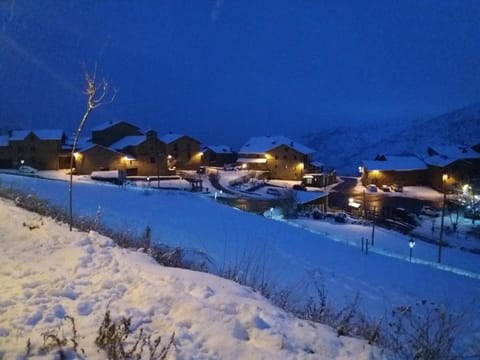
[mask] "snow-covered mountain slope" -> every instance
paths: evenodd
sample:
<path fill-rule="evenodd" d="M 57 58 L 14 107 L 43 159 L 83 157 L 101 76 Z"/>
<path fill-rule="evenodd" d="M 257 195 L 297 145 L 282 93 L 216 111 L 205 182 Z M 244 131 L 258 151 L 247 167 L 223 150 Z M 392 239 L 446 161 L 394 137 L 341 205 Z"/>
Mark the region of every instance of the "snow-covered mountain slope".
<path fill-rule="evenodd" d="M 339 174 L 356 174 L 358 166 L 362 160 L 371 160 L 377 154 L 425 154 L 428 145 L 454 145 L 459 144 L 474 145 L 480 142 L 480 104 L 471 106 L 463 108 L 437 117 L 411 122 L 407 124 L 389 122 L 370 124 L 359 124 L 355 126 L 342 126 L 319 133 L 304 135 L 303 142 L 308 146 L 317 150 L 316 159 L 322 161 L 329 167 L 335 168 Z"/>

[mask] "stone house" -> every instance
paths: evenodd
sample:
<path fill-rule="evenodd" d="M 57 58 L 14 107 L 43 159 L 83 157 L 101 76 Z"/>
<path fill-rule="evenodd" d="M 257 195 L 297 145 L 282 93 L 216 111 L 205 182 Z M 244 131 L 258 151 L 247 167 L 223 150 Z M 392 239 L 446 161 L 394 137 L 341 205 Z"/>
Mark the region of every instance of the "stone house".
<path fill-rule="evenodd" d="M 253 137 L 244 144 L 240 150 L 237 162 L 244 168 L 254 170 L 259 170 L 268 172 L 268 177 L 273 178 L 287 180 L 301 180 L 304 174 L 310 172 L 316 172 L 320 169 L 312 162 L 312 157 L 315 151 L 301 144 L 283 136 L 262 136 L 258 137 Z"/>
<path fill-rule="evenodd" d="M 65 147 L 66 141 L 66 136 L 63 130 L 57 129 L 45 129 L 41 130 L 14 130 L 9 133 L 8 142 L 11 164 L 14 168 L 24 164 L 40 170 L 57 170 L 63 168 L 68 168 L 67 163 L 69 163 L 68 151 Z"/>
<path fill-rule="evenodd" d="M 223 167 L 227 164 L 235 164 L 237 160 L 237 153 L 233 151 L 231 147 L 224 145 L 219 145 L 217 146 L 207 146 L 203 147 L 202 152 L 203 153 L 202 158 L 202 165 L 209 166 L 219 167 Z"/>
<path fill-rule="evenodd" d="M 110 148 L 125 154 L 127 160 L 124 163 L 127 175 L 150 176 L 157 176 L 169 174 L 167 163 L 166 144 L 158 138 L 156 131 L 152 130 L 148 130 L 145 135 L 130 136 L 126 136 L 110 146 Z"/>
<path fill-rule="evenodd" d="M 478 190 L 480 187 L 480 153 L 475 151 L 475 147 L 471 147 L 463 145 L 452 145 L 448 146 L 429 146 L 427 150 L 427 155 L 424 160 L 429 168 L 430 185 L 440 191 L 445 187 L 447 191 L 452 191 L 459 190 L 461 186 L 467 184 L 471 185 Z"/>
<path fill-rule="evenodd" d="M 89 174 L 93 171 L 108 170 L 124 170 L 128 165 L 130 160 L 126 157 L 124 153 L 111 149 L 111 148 L 96 144 L 92 144 L 84 147 L 75 153 L 75 169 L 77 174 Z"/>
<path fill-rule="evenodd" d="M 418 185 L 424 185 L 428 184 L 428 167 L 424 161 L 413 155 L 400 156 L 396 155 L 378 155 L 373 161 L 363 160 L 360 167 L 361 177 L 361 181 L 363 185 L 374 184 L 378 186 L 397 184 L 405 186 Z"/>
<path fill-rule="evenodd" d="M 167 164 L 170 171 L 181 170 L 197 170 L 202 163 L 202 158 L 203 154 L 201 150 L 201 146 L 200 141 L 186 135 L 170 133 L 159 138 L 160 140 L 166 144 Z"/>

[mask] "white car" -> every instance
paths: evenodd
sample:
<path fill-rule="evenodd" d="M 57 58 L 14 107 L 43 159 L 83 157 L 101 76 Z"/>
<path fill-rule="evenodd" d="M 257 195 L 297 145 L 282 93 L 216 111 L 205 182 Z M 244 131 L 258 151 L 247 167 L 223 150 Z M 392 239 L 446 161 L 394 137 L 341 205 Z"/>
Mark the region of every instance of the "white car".
<path fill-rule="evenodd" d="M 32 174 L 37 172 L 37 170 L 32 167 L 25 165 L 21 165 L 18 169 L 19 172 L 24 173 Z"/>
<path fill-rule="evenodd" d="M 423 206 L 420 213 L 427 216 L 434 217 L 438 217 L 441 215 L 439 210 L 434 208 L 430 206 Z"/>
<path fill-rule="evenodd" d="M 367 190 L 371 192 L 377 192 L 378 190 L 377 186 L 374 184 L 370 184 L 366 186 Z"/>

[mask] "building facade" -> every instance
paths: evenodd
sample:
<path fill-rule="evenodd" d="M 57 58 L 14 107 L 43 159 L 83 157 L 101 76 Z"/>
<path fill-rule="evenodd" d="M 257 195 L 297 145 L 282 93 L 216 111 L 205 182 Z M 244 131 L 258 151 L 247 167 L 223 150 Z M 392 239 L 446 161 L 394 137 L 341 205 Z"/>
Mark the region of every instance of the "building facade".
<path fill-rule="evenodd" d="M 21 165 L 27 165 L 40 170 L 57 170 L 64 167 L 64 163 L 59 159 L 69 151 L 64 148 L 66 141 L 65 133 L 61 130 L 19 130 L 11 131 L 9 135 L 9 151 L 11 159 L 11 163 L 13 167 L 17 167 Z"/>
<path fill-rule="evenodd" d="M 397 184 L 404 186 L 421 185 L 428 185 L 428 168 L 424 161 L 413 155 L 402 156 L 392 155 L 377 155 L 374 161 L 363 161 L 360 167 L 361 177 L 361 181 L 364 186 L 371 184 L 379 186 Z"/>
<path fill-rule="evenodd" d="M 189 136 L 180 134 L 173 134 L 171 133 L 160 137 L 160 140 L 166 144 L 167 164 L 170 171 L 173 171 L 181 169 L 188 170 L 197 170 L 202 163 L 202 158 L 203 154 L 201 150 L 201 145 L 199 141 Z"/>
<path fill-rule="evenodd" d="M 242 164 L 242 168 L 254 170 L 267 171 L 269 177 L 278 179 L 291 180 L 301 180 L 305 173 L 310 172 L 316 172 L 319 170 L 312 162 L 312 157 L 314 150 L 308 148 L 283 136 L 265 136 L 251 138 L 239 151 L 238 163 Z"/>
<path fill-rule="evenodd" d="M 167 165 L 166 144 L 159 139 L 156 132 L 152 130 L 148 130 L 145 135 L 139 136 L 128 136 L 111 145 L 110 147 L 125 154 L 127 175 L 150 176 L 158 176 L 167 175 L 170 173 Z"/>

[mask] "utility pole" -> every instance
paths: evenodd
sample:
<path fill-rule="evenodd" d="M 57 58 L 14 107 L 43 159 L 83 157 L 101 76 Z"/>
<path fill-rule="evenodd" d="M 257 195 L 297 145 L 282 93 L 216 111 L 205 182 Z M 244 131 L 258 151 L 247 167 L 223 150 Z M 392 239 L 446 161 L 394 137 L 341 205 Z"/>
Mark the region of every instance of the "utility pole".
<path fill-rule="evenodd" d="M 445 209 L 446 203 L 446 194 L 445 183 L 448 177 L 445 173 L 442 177 L 442 182 L 443 198 L 442 211 L 441 220 L 440 235 L 439 239 L 438 256 L 438 263 L 441 263 L 442 251 L 443 240 L 444 224 Z"/>
<path fill-rule="evenodd" d="M 372 228 L 371 245 L 373 248 L 374 244 L 375 229 L 376 211 L 376 207 L 373 207 L 373 217 Z"/>

